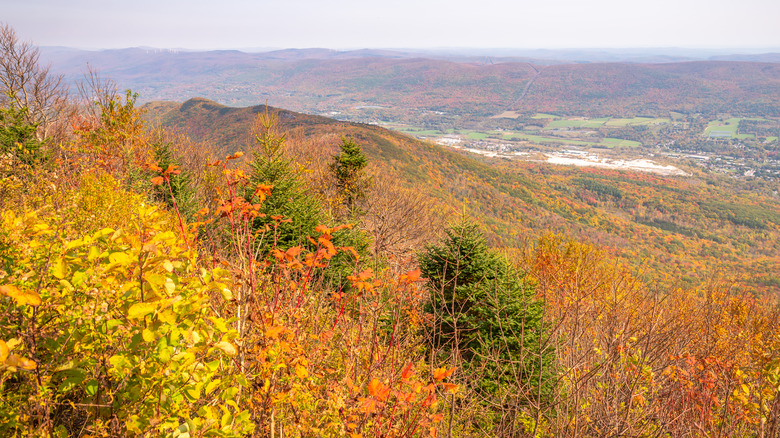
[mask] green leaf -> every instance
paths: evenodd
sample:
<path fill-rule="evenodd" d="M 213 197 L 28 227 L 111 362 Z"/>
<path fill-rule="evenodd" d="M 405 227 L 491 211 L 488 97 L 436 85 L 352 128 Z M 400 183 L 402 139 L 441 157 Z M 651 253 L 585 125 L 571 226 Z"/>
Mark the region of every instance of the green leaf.
<path fill-rule="evenodd" d="M 97 394 L 99 387 L 97 380 L 93 379 L 90 379 L 85 385 L 85 391 L 88 396 L 94 396 Z"/>

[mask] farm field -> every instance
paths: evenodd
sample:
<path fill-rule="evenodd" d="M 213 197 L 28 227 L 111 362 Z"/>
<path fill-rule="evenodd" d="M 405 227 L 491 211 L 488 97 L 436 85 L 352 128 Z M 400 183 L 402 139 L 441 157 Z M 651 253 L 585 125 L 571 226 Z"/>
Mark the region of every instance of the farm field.
<path fill-rule="evenodd" d="M 709 123 L 703 135 L 706 137 L 717 138 L 755 139 L 755 135 L 751 133 L 739 133 L 739 127 L 741 120 L 762 121 L 766 121 L 765 119 L 757 118 L 730 118 L 725 120 L 716 120 Z"/>
<path fill-rule="evenodd" d="M 663 125 L 672 123 L 669 118 L 636 117 L 633 118 L 613 118 L 608 120 L 605 125 L 608 127 L 643 126 Z"/>
<path fill-rule="evenodd" d="M 597 119 L 564 119 L 554 120 L 547 125 L 546 129 L 575 128 L 599 128 L 610 119 L 606 118 L 599 118 Z"/>
<path fill-rule="evenodd" d="M 705 130 L 704 135 L 708 137 L 717 138 L 732 138 L 736 136 L 739 125 L 740 118 L 731 118 L 724 121 L 716 120 L 710 122 Z"/>

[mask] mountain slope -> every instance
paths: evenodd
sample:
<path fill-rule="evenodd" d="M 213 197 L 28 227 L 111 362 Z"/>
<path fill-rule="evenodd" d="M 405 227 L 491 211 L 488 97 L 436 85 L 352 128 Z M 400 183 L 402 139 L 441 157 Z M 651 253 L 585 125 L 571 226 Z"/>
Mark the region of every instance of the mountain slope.
<path fill-rule="evenodd" d="M 780 280 L 776 268 L 780 263 L 780 206 L 777 197 L 762 195 L 734 180 L 712 176 L 664 177 L 647 173 L 556 166 L 543 163 L 499 160 L 495 161 L 468 155 L 376 126 L 350 123 L 262 106 L 242 108 L 229 108 L 201 98 L 182 103 L 158 103 L 147 104 L 148 117 L 166 127 L 182 130 L 220 156 L 239 150 L 251 153 L 250 129 L 256 114 L 266 111 L 278 112 L 281 128 L 294 141 L 318 139 L 325 155 L 334 147 L 340 136 L 349 135 L 355 138 L 383 177 L 393 178 L 438 200 L 442 211 L 455 217 L 463 208 L 483 222 L 496 241 L 508 246 L 521 247 L 531 239 L 547 232 L 556 232 L 590 240 L 610 249 L 616 256 L 642 267 L 654 281 L 672 283 L 696 283 L 715 275 L 724 275 L 755 290 L 780 292 Z"/>

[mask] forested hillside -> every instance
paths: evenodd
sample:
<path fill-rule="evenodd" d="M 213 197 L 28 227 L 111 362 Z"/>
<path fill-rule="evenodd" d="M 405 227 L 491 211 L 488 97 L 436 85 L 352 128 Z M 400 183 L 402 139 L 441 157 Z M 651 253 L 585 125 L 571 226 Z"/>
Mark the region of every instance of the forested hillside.
<path fill-rule="evenodd" d="M 243 106 L 267 102 L 271 105 L 312 114 L 323 114 L 354 121 L 406 123 L 415 126 L 442 124 L 457 128 L 464 128 L 505 111 L 517 111 L 527 114 L 554 112 L 559 114 L 595 117 L 646 115 L 665 118 L 671 111 L 709 114 L 729 113 L 745 116 L 777 117 L 780 104 L 780 64 L 771 62 L 701 61 L 653 63 L 621 62 L 576 62 L 488 57 L 458 59 L 387 51 L 359 51 L 297 50 L 257 53 L 233 51 L 188 52 L 136 48 L 93 52 L 48 50 L 46 57 L 55 63 L 54 69 L 64 74 L 68 81 L 79 82 L 86 64 L 111 76 L 124 88 L 131 88 L 141 93 L 141 101 L 161 100 L 182 101 L 199 96 L 225 104 Z M 774 59 L 768 55 L 757 60 Z"/>
<path fill-rule="evenodd" d="M 646 173 L 546 165 L 529 162 L 484 160 L 375 126 L 355 124 L 280 110 L 279 123 L 298 147 L 289 154 L 302 166 L 313 168 L 322 167 L 322 157 L 335 153 L 338 136 L 351 136 L 362 145 L 379 179 L 395 179 L 437 201 L 439 213 L 453 218 L 464 209 L 485 224 L 493 241 L 507 247 L 521 247 L 546 233 L 552 232 L 597 243 L 619 258 L 647 271 L 648 277 L 670 284 L 681 282 L 689 286 L 715 276 L 755 291 L 780 293 L 780 278 L 774 266 L 779 266 L 780 202 L 770 194 L 757 193 L 751 186 L 725 177 L 697 173 L 687 177 L 665 177 Z M 236 149 L 251 154 L 253 145 L 249 134 L 255 116 L 266 111 L 278 111 L 264 107 L 230 108 L 202 99 L 192 99 L 183 104 L 153 103 L 146 105 L 146 118 L 167 128 L 190 134 L 191 139 L 204 142 L 220 155 Z M 322 174 L 327 169 L 321 168 L 314 175 Z"/>
<path fill-rule="evenodd" d="M 82 86 L 81 100 L 65 94 L 61 79 L 38 64 L 36 47 L 18 42 L 12 28 L 1 26 L 0 137 L 0 435 L 11 437 L 290 437 L 384 437 L 779 436 L 780 430 L 780 308 L 777 304 L 778 203 L 736 181 L 696 174 L 680 177 L 481 160 L 374 126 L 345 123 L 268 107 L 228 108 L 203 99 L 138 107 L 136 95 L 92 74 Z"/>

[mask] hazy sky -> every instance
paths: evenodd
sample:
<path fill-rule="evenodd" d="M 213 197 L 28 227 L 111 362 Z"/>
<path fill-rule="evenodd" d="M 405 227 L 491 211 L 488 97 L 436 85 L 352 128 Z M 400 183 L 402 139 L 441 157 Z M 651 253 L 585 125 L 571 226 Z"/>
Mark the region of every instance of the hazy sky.
<path fill-rule="evenodd" d="M 21 38 L 42 46 L 57 45 L 85 48 L 108 48 L 142 46 L 201 49 L 266 47 L 393 48 L 450 47 L 559 48 L 606 47 L 690 47 L 695 48 L 780 47 L 780 0 L 657 0 L 642 1 L 620 0 L 286 0 L 0 0 L 0 20 L 13 26 Z"/>

